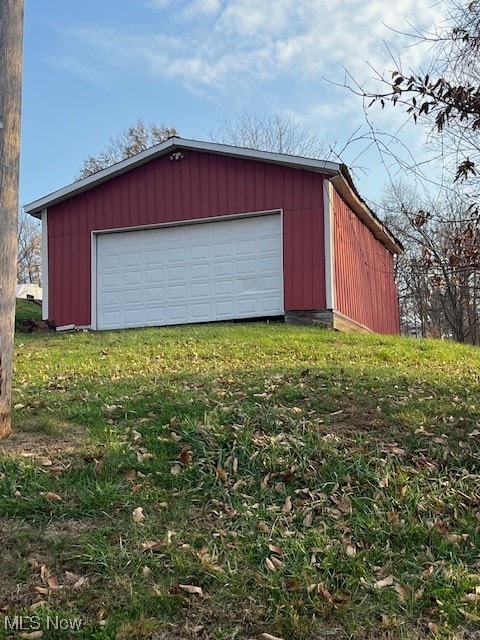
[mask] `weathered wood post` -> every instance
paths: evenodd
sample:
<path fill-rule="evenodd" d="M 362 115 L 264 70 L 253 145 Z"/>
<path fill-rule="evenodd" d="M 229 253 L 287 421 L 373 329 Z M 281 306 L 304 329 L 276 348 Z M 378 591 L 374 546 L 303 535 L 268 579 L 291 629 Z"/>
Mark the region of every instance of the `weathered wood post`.
<path fill-rule="evenodd" d="M 19 196 L 19 168 L 20 146 L 22 67 L 24 0 L 0 0 L 0 438 L 7 437 L 11 431 L 11 402 L 16 279 L 17 261 L 17 231 Z"/>

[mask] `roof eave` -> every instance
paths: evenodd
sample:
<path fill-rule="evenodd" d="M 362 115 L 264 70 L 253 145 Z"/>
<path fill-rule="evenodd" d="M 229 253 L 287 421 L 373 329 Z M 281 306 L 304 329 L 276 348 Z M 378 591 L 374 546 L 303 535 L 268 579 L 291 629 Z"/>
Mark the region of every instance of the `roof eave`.
<path fill-rule="evenodd" d="M 341 165 L 333 162 L 293 156 L 286 154 L 268 152 L 222 144 L 183 139 L 178 137 L 172 137 L 164 142 L 76 182 L 32 202 L 24 206 L 24 212 L 39 218 L 43 209 L 79 194 L 112 178 L 120 175 L 157 157 L 164 155 L 175 148 L 189 150 L 194 150 L 219 154 L 235 157 L 262 161 L 320 172 L 330 176 L 337 174 L 340 170 Z"/>
<path fill-rule="evenodd" d="M 339 173 L 330 179 L 335 189 L 363 223 L 368 227 L 373 234 L 391 253 L 396 254 L 403 253 L 404 248 L 400 241 L 394 236 L 368 206 L 359 194 L 356 188 L 346 165 L 341 165 Z"/>

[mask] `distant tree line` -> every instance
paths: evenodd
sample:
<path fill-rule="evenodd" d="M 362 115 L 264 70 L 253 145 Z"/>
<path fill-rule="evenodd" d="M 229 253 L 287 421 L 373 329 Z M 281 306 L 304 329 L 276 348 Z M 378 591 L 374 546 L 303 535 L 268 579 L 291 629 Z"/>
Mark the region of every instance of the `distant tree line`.
<path fill-rule="evenodd" d="M 430 188 L 431 197 L 426 201 L 404 185 L 391 184 L 388 193 L 382 204 L 385 219 L 406 246 L 406 252 L 398 259 L 397 270 L 402 318 L 405 324 L 418 323 L 423 336 L 441 336 L 476 345 L 480 344 L 480 220 L 478 174 L 480 156 L 480 0 L 461 1 L 451 0 L 448 21 L 432 33 L 412 35 L 416 44 L 427 44 L 432 60 L 427 72 L 405 72 L 399 64 L 388 76 L 381 76 L 386 90 L 370 93 L 357 85 L 352 89 L 371 105 L 375 103 L 385 108 L 389 104 L 404 109 L 409 118 L 430 128 L 430 140 L 441 159 L 442 176 L 437 188 Z"/>

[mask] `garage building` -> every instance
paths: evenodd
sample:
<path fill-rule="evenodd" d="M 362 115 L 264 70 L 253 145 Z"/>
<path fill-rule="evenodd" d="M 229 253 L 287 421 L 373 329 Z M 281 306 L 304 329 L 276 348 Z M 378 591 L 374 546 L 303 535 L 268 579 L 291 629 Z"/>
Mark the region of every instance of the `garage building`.
<path fill-rule="evenodd" d="M 313 322 L 337 328 L 399 333 L 398 299 L 394 278 L 394 257 L 402 247 L 359 196 L 347 168 L 342 164 L 175 137 L 27 205 L 24 211 L 42 220 L 43 258 L 43 316 L 61 325 L 74 325 L 99 330 L 279 316 L 294 322 Z"/>

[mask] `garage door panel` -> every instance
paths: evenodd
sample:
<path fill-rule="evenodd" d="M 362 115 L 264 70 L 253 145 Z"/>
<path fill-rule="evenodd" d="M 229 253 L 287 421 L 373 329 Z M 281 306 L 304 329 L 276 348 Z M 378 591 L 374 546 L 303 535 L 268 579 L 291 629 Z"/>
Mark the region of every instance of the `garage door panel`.
<path fill-rule="evenodd" d="M 119 326 L 122 321 L 120 312 L 105 312 L 103 315 L 104 328 L 115 328 Z"/>
<path fill-rule="evenodd" d="M 175 306 L 171 305 L 173 306 L 168 307 L 167 312 L 169 316 L 170 320 L 176 323 L 180 322 L 184 322 L 187 315 L 188 309 L 187 305 L 181 305 Z"/>
<path fill-rule="evenodd" d="M 181 226 L 97 235 L 97 326 L 101 329 L 154 325 L 164 325 L 259 316 L 283 313 L 281 239 L 281 219 L 279 214 L 192 224 Z"/>
<path fill-rule="evenodd" d="M 141 309 L 125 309 L 124 314 L 125 322 L 126 326 L 142 326 L 142 313 Z"/>
<path fill-rule="evenodd" d="M 188 251 L 189 255 L 190 261 L 196 261 L 200 260 L 202 261 L 209 260 L 210 254 L 210 246 L 202 244 L 198 246 L 191 246 Z"/>
<path fill-rule="evenodd" d="M 246 240 L 237 243 L 236 248 L 236 255 L 240 257 L 246 255 L 250 255 L 255 254 L 256 250 L 256 244 L 254 240 Z"/>
<path fill-rule="evenodd" d="M 213 274 L 214 278 L 217 277 L 226 277 L 231 278 L 233 272 L 232 261 L 227 262 L 223 262 L 213 263 Z"/>
<path fill-rule="evenodd" d="M 211 307 L 210 303 L 206 303 L 196 304 L 195 303 L 191 305 L 192 317 L 195 321 L 207 321 L 211 316 Z"/>
<path fill-rule="evenodd" d="M 103 305 L 110 306 L 115 306 L 121 304 L 121 298 L 120 291 L 115 292 L 104 292 L 101 296 L 101 301 Z"/>
<path fill-rule="evenodd" d="M 230 280 L 224 280 L 226 281 L 214 282 L 213 285 L 213 291 L 214 297 L 225 296 L 232 297 L 234 293 L 234 283 Z"/>
<path fill-rule="evenodd" d="M 117 273 L 105 273 L 101 275 L 100 282 L 101 286 L 103 290 L 107 290 L 111 288 L 119 288 L 120 284 L 120 275 Z"/>
<path fill-rule="evenodd" d="M 163 265 L 164 261 L 164 256 L 163 251 L 155 250 L 148 250 L 143 252 L 144 258 L 144 264 L 148 266 L 152 266 Z"/>
<path fill-rule="evenodd" d="M 147 285 L 162 283 L 165 275 L 163 270 L 157 269 L 153 270 L 149 269 L 144 272 L 144 283 Z"/>
<path fill-rule="evenodd" d="M 140 285 L 141 283 L 142 277 L 142 273 L 139 271 L 134 271 L 130 272 L 125 272 L 123 275 L 123 282 L 124 286 Z"/>
<path fill-rule="evenodd" d="M 231 243 L 221 243 L 223 244 L 214 245 L 212 249 L 212 253 L 214 258 L 231 259 Z"/>
<path fill-rule="evenodd" d="M 123 263 L 124 268 L 128 269 L 132 267 L 137 268 L 141 266 L 141 253 L 124 253 L 122 257 Z"/>
<path fill-rule="evenodd" d="M 219 302 L 215 303 L 215 314 L 222 318 L 233 317 L 234 309 L 233 302 L 229 301 L 225 301 L 223 302 Z"/>
<path fill-rule="evenodd" d="M 245 300 L 240 300 L 238 304 L 239 311 L 243 314 L 252 313 L 256 310 L 257 301 L 252 299 L 247 299 Z"/>
<path fill-rule="evenodd" d="M 168 269 L 168 280 L 170 283 L 181 282 L 185 282 L 187 278 L 187 268 L 184 266 L 180 267 Z"/>
<path fill-rule="evenodd" d="M 123 299 L 125 304 L 137 304 L 137 305 L 141 303 L 141 298 L 142 298 L 140 290 L 124 290 L 123 293 Z"/>
<path fill-rule="evenodd" d="M 236 268 L 236 273 L 241 276 L 252 275 L 256 274 L 257 270 L 257 265 L 256 261 L 252 259 L 250 260 L 239 259 L 235 262 Z"/>
<path fill-rule="evenodd" d="M 262 258 L 259 260 L 260 270 L 261 273 L 278 273 L 280 266 L 280 262 L 277 256 L 269 257 L 268 256 Z"/>
<path fill-rule="evenodd" d="M 145 290 L 146 303 L 153 303 L 164 302 L 165 298 L 165 293 L 163 288 L 156 287 L 154 288 L 149 288 Z"/>
<path fill-rule="evenodd" d="M 267 296 L 262 298 L 262 307 L 265 314 L 267 314 L 274 313 L 277 307 L 277 300 L 276 296 L 273 296 L 269 297 Z"/>
<path fill-rule="evenodd" d="M 207 264 L 197 265 L 191 265 L 190 270 L 190 276 L 192 280 L 201 280 L 203 281 L 210 278 L 210 266 L 211 265 Z"/>
<path fill-rule="evenodd" d="M 199 284 L 192 284 L 190 288 L 192 299 L 199 298 L 209 298 L 211 295 L 210 287 L 210 283 L 203 283 Z"/>
<path fill-rule="evenodd" d="M 162 307 L 155 307 L 153 308 L 147 308 L 145 316 L 147 324 L 159 324 L 164 323 L 165 319 L 165 309 Z"/>
<path fill-rule="evenodd" d="M 112 269 L 117 270 L 118 266 L 118 255 L 116 254 L 111 256 L 106 255 L 102 255 L 99 262 L 100 264 L 100 268 L 103 270 Z"/>
<path fill-rule="evenodd" d="M 187 253 L 186 249 L 178 247 L 180 248 L 176 248 L 168 249 L 166 253 L 166 257 L 169 264 L 184 264 L 186 261 Z"/>
<path fill-rule="evenodd" d="M 172 301 L 185 300 L 188 294 L 186 284 L 181 286 L 170 286 L 168 289 L 168 300 Z"/>

